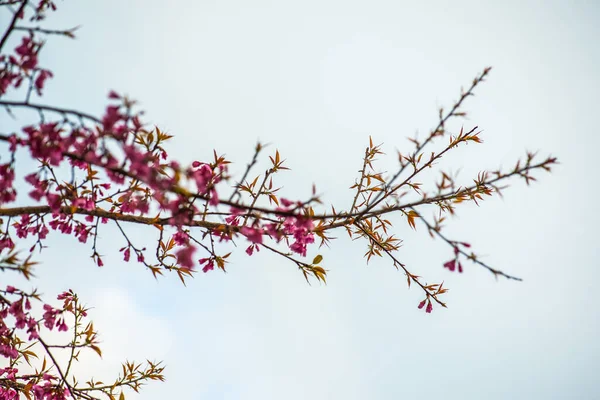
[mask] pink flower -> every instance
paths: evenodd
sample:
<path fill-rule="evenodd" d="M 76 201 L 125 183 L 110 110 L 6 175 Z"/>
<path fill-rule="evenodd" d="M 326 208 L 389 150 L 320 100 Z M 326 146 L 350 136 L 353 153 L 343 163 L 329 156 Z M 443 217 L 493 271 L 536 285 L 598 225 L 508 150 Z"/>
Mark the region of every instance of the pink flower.
<path fill-rule="evenodd" d="M 294 243 L 290 245 L 290 249 L 294 252 L 306 257 L 307 247 L 308 244 L 314 243 L 314 234 L 312 233 L 313 225 L 312 221 L 310 219 L 303 216 L 297 216 L 295 217 L 286 217 L 283 223 L 283 233 L 287 235 L 292 235 L 296 239 Z"/>
<path fill-rule="evenodd" d="M 16 359 L 19 355 L 18 351 L 14 348 L 8 345 L 0 344 L 0 355 L 1 355 L 7 358 Z M 17 396 L 13 398 L 17 399 Z"/>
<path fill-rule="evenodd" d="M 24 37 L 23 36 L 22 41 L 19 46 L 15 48 L 15 52 L 19 55 L 23 57 L 28 55 L 32 52 L 34 43 L 33 42 L 30 37 Z"/>
<path fill-rule="evenodd" d="M 200 265 L 205 264 L 206 264 L 202 269 L 203 272 L 206 273 L 209 271 L 214 269 L 214 261 L 211 259 L 207 258 L 203 258 L 199 260 Z"/>
<path fill-rule="evenodd" d="M 226 216 L 225 220 L 229 225 L 238 226 L 240 217 L 236 215 L 231 215 L 227 217 Z"/>
<path fill-rule="evenodd" d="M 14 183 L 15 175 L 14 170 L 11 165 L 7 163 L 7 164 L 0 165 L 0 205 L 6 203 L 16 200 L 16 191 L 14 187 Z"/>
<path fill-rule="evenodd" d="M 204 194 L 207 192 L 209 183 L 213 177 L 213 171 L 209 164 L 202 164 L 197 161 L 193 162 L 193 168 L 199 168 L 191 172 L 191 177 L 195 182 L 199 193 Z"/>
<path fill-rule="evenodd" d="M 15 326 L 16 328 L 21 329 L 25 327 L 27 317 L 23 309 L 23 299 L 13 302 L 10 306 L 8 312 L 15 317 L 16 321 Z"/>
<path fill-rule="evenodd" d="M 38 187 L 40 184 L 40 182 L 36 173 L 31 173 L 33 174 L 26 175 L 24 179 L 25 181 L 35 187 Z"/>
<path fill-rule="evenodd" d="M 58 329 L 58 331 L 63 331 L 63 332 L 68 330 L 68 327 L 64 320 L 64 318 L 58 321 L 60 322 L 57 323 Z"/>
<path fill-rule="evenodd" d="M 9 147 L 9 151 L 14 152 L 16 151 L 18 145 L 23 145 L 23 141 L 17 138 L 16 134 L 14 134 L 9 137 L 9 141 L 10 145 Z"/>
<path fill-rule="evenodd" d="M 90 211 L 95 209 L 95 205 L 94 201 L 90 198 L 79 197 L 73 200 L 73 205 L 79 208 L 81 208 Z"/>
<path fill-rule="evenodd" d="M 193 255 L 196 250 L 196 248 L 190 245 L 187 245 L 176 252 L 177 261 L 180 266 L 185 269 L 192 270 L 194 264 L 193 259 Z"/>
<path fill-rule="evenodd" d="M 445 263 L 444 264 L 443 266 L 451 271 L 454 271 L 456 267 L 456 259 L 453 259 Z"/>
<path fill-rule="evenodd" d="M 68 291 L 64 291 L 66 292 L 63 292 L 57 296 L 57 300 L 64 300 L 68 298 L 71 298 L 72 296 Z"/>
<path fill-rule="evenodd" d="M 44 381 L 45 380 L 48 381 L 54 380 L 57 378 L 49 374 L 45 373 L 44 373 L 42 377 Z"/>
<path fill-rule="evenodd" d="M 262 231 L 263 230 L 245 226 L 240 229 L 240 231 L 250 242 L 255 243 L 262 244 L 263 242 Z"/>
<path fill-rule="evenodd" d="M 418 308 L 421 309 L 426 306 L 426 310 L 425 308 L 426 313 L 431 313 L 433 308 L 431 301 L 429 300 L 429 296 L 427 296 L 424 300 L 419 303 Z"/>
<path fill-rule="evenodd" d="M 265 228 L 269 236 L 270 236 L 279 242 L 283 236 L 283 233 L 277 228 L 279 228 L 278 224 L 274 223 L 270 223 L 265 225 Z"/>
<path fill-rule="evenodd" d="M 14 248 L 14 244 L 10 237 L 5 237 L 2 239 L 0 239 L 0 252 L 5 249 L 10 249 Z"/>
<path fill-rule="evenodd" d="M 177 231 L 172 237 L 172 238 L 177 245 L 184 245 L 188 243 L 188 236 L 185 232 L 181 231 Z"/>
<path fill-rule="evenodd" d="M 19 63 L 22 68 L 28 70 L 32 69 L 36 67 L 38 62 L 37 58 L 36 49 L 36 44 L 32 39 L 32 37 L 23 37 L 20 45 L 15 48 L 15 52 L 21 57 Z"/>
<path fill-rule="evenodd" d="M 107 106 L 105 114 L 102 120 L 104 129 L 105 131 L 109 131 L 113 129 L 113 128 L 123 117 L 119 111 L 119 106 Z"/>
<path fill-rule="evenodd" d="M 289 207 L 293 205 L 295 203 L 289 200 L 284 198 L 281 198 L 279 199 L 281 203 L 284 207 Z"/>
<path fill-rule="evenodd" d="M 458 266 L 458 272 L 461 273 L 463 272 L 463 268 L 461 264 L 458 260 L 458 258 L 456 258 L 451 260 L 450 260 L 443 264 L 443 266 L 451 271 L 455 271 Z"/>
<path fill-rule="evenodd" d="M 40 95 L 42 94 L 41 91 L 43 88 L 48 77 L 49 78 L 53 76 L 53 75 L 50 71 L 46 70 L 42 70 L 38 75 L 35 81 L 35 85 L 37 93 Z"/>
<path fill-rule="evenodd" d="M 46 238 L 49 231 L 47 227 L 48 226 L 43 225 L 40 229 L 38 233 L 39 239 L 44 239 Z"/>
<path fill-rule="evenodd" d="M 9 87 L 15 84 L 15 80 L 20 77 L 19 76 L 18 74 L 11 72 L 10 73 L 7 69 L 3 69 L 0 73 L 0 95 L 3 95 L 8 91 Z"/>
<path fill-rule="evenodd" d="M 46 196 L 47 202 L 53 213 L 56 213 L 60 211 L 61 203 L 61 199 L 60 195 L 49 193 Z"/>
<path fill-rule="evenodd" d="M 56 322 L 56 317 L 59 312 L 58 310 L 54 310 L 50 305 L 46 304 L 44 304 L 43 308 L 45 312 L 44 311 L 43 317 L 44 321 L 44 325 L 47 329 L 52 330 Z"/>
<path fill-rule="evenodd" d="M 77 224 L 74 231 L 74 235 L 78 238 L 79 242 L 84 243 L 86 243 L 89 236 L 91 232 L 91 228 L 89 228 L 82 224 Z"/>

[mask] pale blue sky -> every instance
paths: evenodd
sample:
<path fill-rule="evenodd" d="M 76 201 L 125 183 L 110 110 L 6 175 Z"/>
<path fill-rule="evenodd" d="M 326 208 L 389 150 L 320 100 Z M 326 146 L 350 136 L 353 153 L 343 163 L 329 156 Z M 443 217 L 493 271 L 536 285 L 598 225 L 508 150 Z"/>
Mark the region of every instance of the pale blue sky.
<path fill-rule="evenodd" d="M 380 165 L 391 171 L 395 166 L 395 149 L 408 149 L 406 137 L 433 127 L 438 106 L 449 105 L 486 65 L 495 67 L 488 80 L 466 104 L 471 117 L 466 123 L 484 128 L 484 145 L 461 148 L 445 165 L 458 167 L 465 182 L 483 169 L 510 165 L 528 149 L 558 156 L 562 164 L 529 188 L 519 181 L 500 198 L 485 201 L 480 207 L 466 205 L 446 229 L 449 235 L 472 243 L 491 265 L 525 279 L 522 283 L 497 280 L 478 266 L 466 265 L 466 274 L 456 275 L 441 267 L 452 251 L 439 241 L 431 241 L 422 226 L 414 233 L 404 224 L 397 224 L 397 233 L 405 242 L 399 256 L 411 269 L 431 282 L 446 281 L 448 308 L 426 315 L 415 308 L 422 296 L 386 261 L 363 262 L 364 245 L 346 240 L 342 231 L 330 251 L 323 251 L 330 284 L 307 286 L 294 266 L 263 251 L 253 258 L 238 250 L 227 273 L 200 274 L 184 289 L 174 276 L 158 281 L 136 264 L 124 264 L 114 251 L 102 269 L 92 266 L 88 249 L 58 237 L 38 268 L 38 287 L 49 293 L 71 287 L 96 308 L 92 314 L 104 340 L 105 366 L 98 369 L 104 374 L 122 358 L 158 358 L 167 362 L 167 383 L 148 386 L 141 399 L 428 399 L 600 399 L 597 377 L 600 356 L 598 299 L 594 288 L 600 278 L 597 241 L 598 211 L 597 116 L 600 61 L 600 8 L 595 1 L 417 2 L 387 1 L 115 1 L 90 2 L 70 0 L 58 3 L 60 10 L 48 23 L 58 28 L 82 25 L 77 40 L 51 39 L 42 59 L 57 75 L 48 85 L 45 101 L 101 113 L 109 88 L 128 93 L 141 102 L 149 120 L 175 136 L 169 148 L 171 155 L 185 162 L 210 157 L 214 147 L 235 162 L 232 171 L 242 171 L 258 139 L 279 149 L 292 170 L 280 176 L 284 197 L 305 198 L 314 182 L 326 201 L 348 207 L 353 183 L 369 134 L 389 152 Z M 102 233 L 107 254 L 122 245 L 110 229 Z M 128 228 L 140 243 L 154 232 Z"/>

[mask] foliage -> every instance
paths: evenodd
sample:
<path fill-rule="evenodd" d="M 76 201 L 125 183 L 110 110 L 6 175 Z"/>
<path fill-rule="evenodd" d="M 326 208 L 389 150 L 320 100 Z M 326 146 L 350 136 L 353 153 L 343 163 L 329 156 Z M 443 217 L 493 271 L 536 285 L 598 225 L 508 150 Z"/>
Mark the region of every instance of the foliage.
<path fill-rule="evenodd" d="M 431 313 L 435 305 L 446 307 L 441 296 L 448 290 L 442 284 L 428 284 L 396 256 L 402 241 L 393 231 L 391 215 L 402 216 L 413 230 L 421 221 L 431 235 L 445 241 L 454 253 L 442 267 L 462 273 L 465 259 L 490 271 L 494 276 L 520 280 L 482 262 L 466 242 L 450 239 L 442 233 L 443 222 L 464 203 L 477 202 L 500 192 L 511 178 L 523 178 L 529 184 L 536 169 L 549 171 L 556 158 L 539 159 L 530 152 L 512 168 L 480 173 L 470 186 L 459 186 L 451 173 L 441 171 L 431 190 L 417 180 L 425 170 L 435 168 L 442 157 L 459 146 L 482 143 L 481 133 L 476 126 L 453 133 L 447 122 L 464 117 L 463 104 L 490 73 L 489 67 L 476 77 L 449 110 L 440 109 L 438 125 L 423 139 L 411 138 L 414 148 L 398 155 L 398 170 L 390 177 L 378 169 L 377 160 L 384 152 L 369 138 L 358 177 L 352 186 L 351 207 L 324 207 L 315 188 L 305 200 L 291 200 L 281 196 L 276 183 L 277 174 L 287 169 L 279 150 L 269 156 L 271 166 L 260 175 L 252 172 L 265 148 L 257 143 L 251 162 L 238 180 L 228 174 L 228 160 L 214 152 L 213 159 L 184 166 L 169 157 L 164 144 L 173 137 L 157 128 L 147 127 L 134 101 L 111 90 L 103 117 L 97 117 L 81 111 L 38 103 L 35 99 L 43 94 L 45 84 L 54 74 L 41 66 L 38 58 L 48 36 L 74 37 L 74 29 L 57 31 L 27 24 L 39 23 L 57 6 L 50 0 L 2 0 L 0 5 L 12 15 L 0 42 L 0 104 L 11 116 L 16 109 L 36 110 L 39 118 L 13 133 L 0 133 L 0 139 L 9 150 L 0 157 L 0 270 L 32 279 L 35 250 L 42 251 L 50 231 L 71 235 L 90 248 L 92 260 L 100 268 L 104 264 L 97 233 L 112 224 L 122 238 L 121 254 L 125 262 L 138 262 L 156 277 L 170 272 L 176 274 L 183 284 L 200 269 L 205 273 L 217 269 L 224 271 L 234 243 L 243 243 L 248 256 L 265 249 L 277 254 L 297 267 L 307 281 L 327 282 L 322 254 L 313 255 L 319 246 L 331 244 L 333 230 L 344 230 L 353 239 L 366 243 L 366 259 L 385 257 L 406 276 L 408 286 L 416 285 L 424 296 L 417 307 Z M 58 307 L 43 302 L 39 294 L 8 285 L 0 288 L 0 359 L 8 361 L 7 368 L 0 368 L 0 399 L 15 399 L 21 394 L 30 399 L 124 399 L 127 387 L 136 391 L 148 380 L 164 380 L 162 364 L 148 361 L 142 364 L 125 361 L 117 378 L 110 382 L 79 382 L 71 370 L 81 352 L 91 350 L 101 356 L 96 331 L 78 295 L 69 290 L 57 295 Z M 144 225 L 155 238 L 138 244 L 126 232 L 130 224 Z M 60 344 L 49 342 L 45 335 L 54 329 L 70 336 Z M 14 51 L 6 51 L 10 35 L 23 34 Z M 33 244 L 25 254 L 16 247 L 27 239 Z M 17 194 L 17 174 L 26 188 L 27 194 Z M 435 209 L 431 219 L 425 216 L 426 207 Z M 65 363 L 56 355 L 67 354 Z M 36 318 L 36 304 L 41 310 Z"/>

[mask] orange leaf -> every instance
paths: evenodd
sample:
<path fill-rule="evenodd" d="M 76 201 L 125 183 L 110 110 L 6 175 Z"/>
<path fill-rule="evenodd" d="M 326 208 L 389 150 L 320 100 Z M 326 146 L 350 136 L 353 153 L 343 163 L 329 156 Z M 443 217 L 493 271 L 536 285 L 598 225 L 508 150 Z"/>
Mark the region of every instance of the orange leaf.
<path fill-rule="evenodd" d="M 412 228 L 416 230 L 415 219 L 415 218 L 419 216 L 417 212 L 413 210 L 412 210 L 407 213 L 408 224 L 412 227 Z"/>

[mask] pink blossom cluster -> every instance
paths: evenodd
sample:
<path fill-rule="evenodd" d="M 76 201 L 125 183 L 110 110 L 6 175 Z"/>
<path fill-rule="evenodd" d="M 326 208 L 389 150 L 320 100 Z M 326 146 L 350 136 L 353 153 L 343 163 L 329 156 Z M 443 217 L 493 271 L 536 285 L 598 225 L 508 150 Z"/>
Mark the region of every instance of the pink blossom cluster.
<path fill-rule="evenodd" d="M 149 151 L 141 146 L 131 143 L 131 134 L 141 131 L 142 125 L 137 115 L 131 116 L 120 110 L 126 106 L 107 106 L 105 115 L 102 120 L 102 130 L 96 131 L 83 128 L 68 130 L 56 123 L 42 123 L 37 126 L 29 126 L 22 129 L 27 137 L 19 138 L 13 135 L 11 149 L 13 153 L 19 146 L 28 148 L 33 158 L 42 160 L 45 165 L 59 167 L 64 159 L 68 158 L 73 166 L 86 171 L 91 166 L 98 167 L 104 171 L 109 180 L 118 185 L 124 184 L 127 176 L 143 182 L 150 189 L 149 193 L 136 193 L 127 190 L 115 206 L 117 212 L 131 214 L 138 213 L 145 214 L 150 210 L 150 199 L 157 201 L 161 209 L 172 213 L 172 225 L 182 225 L 189 222 L 191 217 L 199 212 L 198 208 L 191 205 L 188 196 L 181 193 L 173 194 L 172 190 L 179 184 L 178 178 L 180 170 L 178 163 L 174 162 L 165 163 L 167 156 L 164 150 Z M 54 178 L 41 179 L 40 173 L 26 175 L 25 181 L 34 188 L 28 194 L 35 201 L 45 201 L 50 207 L 53 213 L 59 213 L 62 206 L 69 206 L 90 211 L 95 209 L 98 198 L 104 196 L 104 190 L 110 189 L 112 182 L 94 183 L 92 192 L 84 194 L 69 193 L 64 185 L 59 185 Z M 195 184 L 197 196 L 205 197 L 211 206 L 219 203 L 216 187 L 226 169 L 226 162 L 211 164 L 195 162 L 184 173 Z M 14 170 L 11 164 L 0 165 L 0 204 L 16 201 L 16 192 L 14 188 Z M 105 143 L 109 139 L 115 141 L 122 151 L 122 155 L 118 156 L 107 150 Z M 170 169 L 172 174 L 164 173 L 165 169 Z M 115 93 L 111 92 L 111 98 L 118 97 Z"/>
<path fill-rule="evenodd" d="M 279 239 L 282 235 L 286 237 L 292 237 L 294 241 L 289 246 L 290 250 L 305 257 L 307 252 L 307 245 L 315 242 L 313 231 L 314 227 L 312 220 L 308 216 L 299 214 L 290 215 L 282 217 L 282 224 L 283 228 L 280 233 L 274 224 L 267 224 L 266 227 L 269 234 L 274 237 Z M 289 212 L 302 208 L 302 202 L 293 202 L 282 197 L 280 200 L 282 206 L 277 210 Z"/>
<path fill-rule="evenodd" d="M 42 219 L 37 216 L 34 220 L 28 213 L 21 216 L 20 221 L 13 223 L 16 235 L 20 238 L 27 238 L 29 234 L 36 235 L 39 241 L 46 239 L 49 232 L 48 226 L 53 230 L 57 230 L 64 234 L 73 234 L 82 243 L 86 243 L 88 238 L 91 234 L 93 226 L 81 222 L 74 219 L 69 215 L 61 213 L 52 213 L 51 220 L 47 225 L 43 223 Z M 4 248 L 14 248 L 14 243 L 7 236 L 5 247 L 0 242 L 0 251 Z"/>
<path fill-rule="evenodd" d="M 0 96 L 4 95 L 10 87 L 19 88 L 26 77 L 36 76 L 33 80 L 33 86 L 40 96 L 47 79 L 52 77 L 52 73 L 49 70 L 38 68 L 38 52 L 42 44 L 40 41 L 36 41 L 34 35 L 30 33 L 30 36 L 23 37 L 21 42 L 15 49 L 15 54 L 7 56 L 5 55 L 0 55 L 0 65 L 4 64 L 0 71 Z"/>
<path fill-rule="evenodd" d="M 8 385 L 0 385 L 0 400 L 19 400 L 19 394 L 17 390 Z M 17 381 L 16 374 L 18 373 L 18 369 L 14 368 L 0 368 L 0 379 L 6 379 L 15 382 Z"/>
<path fill-rule="evenodd" d="M 47 69 L 38 68 L 38 54 L 43 44 L 42 40 L 37 42 L 32 31 L 29 35 L 22 37 L 21 42 L 14 50 L 15 54 L 7 55 L 0 54 L 0 97 L 5 94 L 11 87 L 16 89 L 20 87 L 22 83 L 25 79 L 32 79 L 33 84 L 32 86 L 40 96 L 47 79 L 54 75 Z M 56 6 L 53 0 L 40 0 L 34 8 L 34 14 L 31 19 L 38 21 L 45 18 L 45 13 L 49 10 L 56 11 Z M 20 19 L 24 19 L 24 12 L 16 16 Z"/>
<path fill-rule="evenodd" d="M 65 400 L 72 397 L 67 387 L 61 387 L 52 382 L 57 380 L 56 377 L 46 373 L 41 375 L 41 379 L 33 377 L 29 378 L 31 386 L 29 394 L 33 394 L 33 399 L 38 400 Z M 9 385 L 2 385 L 0 388 L 0 400 L 19 400 L 19 391 Z M 19 379 L 24 379 L 18 377 L 18 368 L 0 368 L 0 379 L 11 381 L 16 384 Z"/>
<path fill-rule="evenodd" d="M 195 265 L 193 258 L 194 254 L 196 250 L 196 247 L 186 242 L 183 247 L 176 252 L 177 261 L 181 268 L 185 270 L 192 271 Z"/>
<path fill-rule="evenodd" d="M 280 221 L 263 224 L 257 219 L 253 224 L 240 226 L 243 218 L 243 210 L 232 206 L 228 215 L 224 221 L 231 227 L 237 228 L 237 232 L 246 238 L 250 244 L 246 249 L 246 253 L 250 255 L 259 250 L 264 241 L 265 236 L 272 238 L 279 243 L 284 239 L 291 251 L 305 257 L 307 253 L 307 246 L 315 241 L 313 232 L 314 226 L 312 220 L 304 215 L 294 213 L 296 209 L 302 207 L 302 202 L 293 202 L 283 198 L 279 200 L 283 206 L 276 208 L 278 212 L 290 213 L 279 217 Z M 197 249 L 189 240 L 189 235 L 181 230 L 172 235 L 172 240 L 180 247 L 175 253 L 179 266 L 191 271 L 195 267 L 194 256 Z M 215 256 L 201 258 L 197 261 L 204 273 L 215 269 Z M 233 239 L 233 231 L 221 231 L 215 230 L 213 234 L 222 241 L 229 241 Z"/>
<path fill-rule="evenodd" d="M 215 186 L 222 181 L 222 177 L 227 171 L 227 163 L 223 160 L 219 160 L 213 164 L 204 163 L 197 161 L 193 162 L 191 167 L 185 171 L 186 176 L 191 179 L 197 189 L 191 197 L 186 194 L 179 193 L 170 200 L 163 195 L 169 191 L 159 188 L 155 193 L 155 197 L 159 202 L 161 209 L 170 212 L 171 216 L 169 220 L 170 224 L 179 228 L 191 222 L 195 216 L 204 212 L 193 203 L 196 196 L 206 199 L 209 205 L 216 206 L 219 202 L 219 197 Z M 173 169 L 178 171 L 180 167 L 175 161 L 170 164 Z M 187 259 L 190 254 L 190 250 L 186 250 L 182 255 Z"/>
<path fill-rule="evenodd" d="M 158 144 L 152 148 L 143 146 L 136 135 L 144 129 L 139 114 L 131 113 L 133 102 L 112 90 L 107 97 L 116 103 L 108 105 L 96 128 L 62 122 L 44 122 L 24 127 L 21 135 L 12 135 L 9 140 L 12 162 L 0 165 L 0 205 L 16 201 L 14 161 L 16 150 L 20 147 L 28 149 L 32 158 L 40 160 L 42 164 L 40 171 L 26 175 L 25 180 L 31 187 L 29 198 L 45 204 L 51 209 L 50 219 L 43 215 L 33 218 L 26 214 L 12 226 L 20 239 L 36 234 L 39 243 L 46 238 L 50 229 L 74 236 L 84 244 L 95 234 L 95 216 L 87 215 L 84 222 L 76 220 L 72 211 L 79 209 L 92 214 L 112 185 L 124 185 L 128 177 L 144 184 L 143 190 L 115 189 L 122 193 L 116 202 L 111 198 L 110 213 L 148 215 L 155 201 L 158 211 L 169 213 L 168 222 L 179 230 L 204 211 L 193 202 L 199 197 L 213 207 L 219 204 L 217 188 L 227 170 L 226 161 L 215 156 L 215 163 L 194 161 L 190 167 L 182 171 L 177 161 L 166 162 L 167 154 Z M 257 220 L 254 225 L 241 227 L 239 231 L 251 244 L 246 251 L 250 254 L 260 249 L 265 233 L 279 242 L 284 236 L 292 252 L 306 256 L 307 245 L 314 242 L 312 220 L 302 215 L 281 216 L 279 222 L 261 225 Z M 21 74 L 35 69 L 37 76 L 33 85 L 40 93 L 46 79 L 52 76 L 51 72 L 38 68 L 38 53 L 43 44 L 31 35 L 24 37 L 11 56 L 4 56 L 1 61 L 18 67 Z M 66 159 L 72 166 L 89 174 L 92 168 L 99 168 L 105 175 L 88 177 L 85 181 L 66 185 L 47 172 L 53 167 L 60 167 Z M 177 239 L 176 259 L 182 268 L 193 270 L 195 249 L 187 237 Z M 32 75 L 9 76 L 4 68 L 2 85 L 5 89 L 25 78 L 34 79 Z M 38 3 L 35 18 L 39 18 L 47 10 L 56 8 L 52 1 L 43 0 Z M 193 195 L 174 189 L 186 186 L 180 182 L 181 175 L 195 185 Z M 14 244 L 7 230 L 0 239 L 0 249 L 13 248 Z M 281 198 L 282 207 L 278 211 L 289 211 L 302 205 Z M 205 272 L 214 268 L 214 255 L 200 262 Z M 121 249 L 127 262 L 131 255 L 131 244 Z M 212 232 L 224 239 L 231 239 L 231 233 Z M 231 225 L 236 226 L 239 222 L 232 213 Z M 138 261 L 144 262 L 143 254 L 136 250 Z M 103 265 L 99 255 L 95 254 L 97 265 Z M 99 222 L 106 223 L 108 218 L 102 217 Z"/>
<path fill-rule="evenodd" d="M 123 184 L 127 175 L 148 185 L 149 191 L 139 192 L 125 190 L 118 202 L 113 202 L 113 211 L 125 214 L 139 213 L 143 215 L 150 211 L 150 200 L 156 200 L 161 210 L 171 212 L 170 223 L 179 226 L 190 222 L 200 211 L 186 195 L 181 193 L 169 195 L 169 191 L 178 184 L 179 165 L 175 163 L 161 164 L 167 158 L 163 149 L 151 152 L 129 143 L 130 134 L 142 128 L 137 116 L 130 117 L 117 106 L 109 106 L 103 119 L 103 130 L 94 131 L 82 128 L 67 131 L 57 123 L 42 123 L 37 126 L 29 126 L 22 129 L 27 137 L 19 138 L 14 134 L 11 138 L 11 150 L 13 154 L 19 146 L 28 148 L 33 158 L 40 159 L 46 165 L 58 167 L 65 158 L 69 158 L 73 166 L 88 171 L 91 166 L 99 166 L 113 183 Z M 47 226 L 66 234 L 73 234 L 84 244 L 90 235 L 94 220 L 93 216 L 89 215 L 85 218 L 89 225 L 75 220 L 71 214 L 63 212 L 67 208 L 94 211 L 97 203 L 111 187 L 111 182 L 92 181 L 92 190 L 77 192 L 61 184 L 53 177 L 42 178 L 41 172 L 26 175 L 25 180 L 32 188 L 28 196 L 34 200 L 46 203 L 52 211 L 52 219 Z M 219 200 L 216 187 L 227 167 L 224 162 L 212 164 L 196 162 L 185 173 L 194 182 L 199 196 L 207 196 L 209 204 L 216 205 Z M 14 167 L 10 164 L 0 165 L 0 204 L 14 202 L 16 198 Z M 32 226 L 28 215 L 15 225 L 19 237 L 24 238 L 31 233 L 37 233 L 40 239 L 44 239 L 49 229 L 39 220 L 35 221 L 36 226 Z M 108 139 L 116 140 L 123 152 L 121 161 L 109 151 L 103 143 Z M 14 245 L 6 232 L 0 246 L 10 247 Z M 163 173 L 164 168 L 171 168 L 172 174 Z M 118 98 L 115 93 L 111 92 L 111 98 Z M 100 222 L 106 223 L 107 219 L 103 217 Z"/>
<path fill-rule="evenodd" d="M 4 291 L 0 290 L 0 293 L 4 292 L 6 295 L 19 296 L 19 299 L 11 302 L 6 297 L 2 296 L 2 302 L 0 306 L 0 355 L 6 358 L 16 359 L 19 354 L 11 339 L 13 333 L 7 322 L 8 317 L 11 316 L 15 319 L 14 328 L 19 330 L 26 329 L 26 333 L 29 334 L 28 340 L 39 339 L 39 329 L 38 322 L 30 313 L 32 306 L 28 296 L 14 287 L 9 285 Z M 43 306 L 44 313 L 42 317 L 43 324 L 48 330 L 52 330 L 57 327 L 59 331 L 66 331 L 68 328 L 63 314 L 64 310 L 56 309 L 46 303 Z M 65 292 L 58 296 L 58 299 L 66 299 L 69 294 Z"/>
<path fill-rule="evenodd" d="M 15 319 L 14 325 L 14 329 L 25 329 L 29 336 L 29 340 L 37 339 L 39 337 L 38 330 L 38 322 L 28 313 L 31 308 L 31 304 L 30 300 L 21 294 L 20 299 L 12 302 L 5 299 L 0 307 L 0 355 L 6 358 L 14 359 L 18 357 L 18 352 L 11 340 L 13 334 L 7 323 L 9 315 Z M 11 286 L 7 286 L 5 293 L 10 294 L 19 294 L 17 289 Z"/>
<path fill-rule="evenodd" d="M 217 172 L 210 164 L 194 161 L 192 164 L 192 168 L 188 170 L 188 174 L 194 181 L 198 190 L 198 194 L 203 195 L 208 195 L 209 199 L 209 204 L 213 206 L 217 205 L 219 202 L 219 198 L 215 188 L 215 185 L 221 181 L 222 174 Z M 224 172 L 226 171 L 226 165 L 222 164 L 217 166 Z"/>
<path fill-rule="evenodd" d="M 280 223 L 268 223 L 261 227 L 251 227 L 245 226 L 240 229 L 240 233 L 246 237 L 252 244 L 245 251 L 251 256 L 254 250 L 258 250 L 258 245 L 263 243 L 263 235 L 266 234 L 273 238 L 278 242 L 285 238 L 291 251 L 305 257 L 307 252 L 307 245 L 314 242 L 314 235 L 313 231 L 314 227 L 312 220 L 307 216 L 298 214 L 280 216 Z M 289 212 L 292 213 L 295 209 L 303 207 L 301 202 L 293 202 L 284 198 L 279 199 L 283 207 L 278 207 L 277 211 Z M 239 219 L 235 215 L 235 211 L 232 209 L 232 216 L 226 221 L 236 226 Z M 293 239 L 291 245 L 289 238 Z"/>

